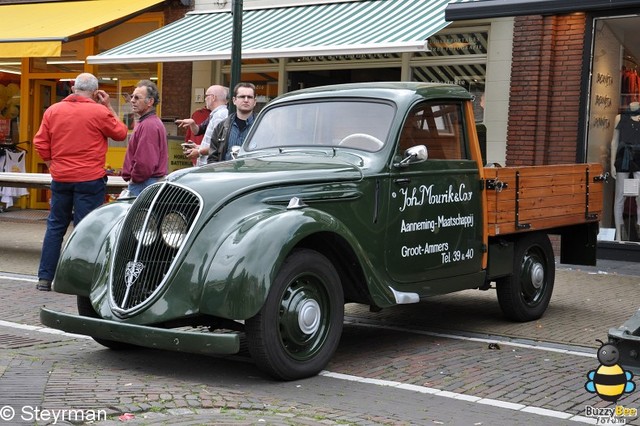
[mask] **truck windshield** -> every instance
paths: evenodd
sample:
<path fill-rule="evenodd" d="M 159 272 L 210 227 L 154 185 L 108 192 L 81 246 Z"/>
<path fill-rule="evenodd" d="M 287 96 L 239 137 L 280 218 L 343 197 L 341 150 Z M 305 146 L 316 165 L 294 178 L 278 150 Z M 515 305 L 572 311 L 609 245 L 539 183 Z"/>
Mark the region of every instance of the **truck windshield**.
<path fill-rule="evenodd" d="M 382 149 L 387 139 L 396 109 L 390 104 L 366 100 L 333 100 L 310 103 L 299 103 L 283 105 L 266 110 L 258 122 L 250 139 L 245 144 L 245 150 L 250 151 L 270 148 L 311 146 L 316 147 L 340 147 L 373 152 Z"/>

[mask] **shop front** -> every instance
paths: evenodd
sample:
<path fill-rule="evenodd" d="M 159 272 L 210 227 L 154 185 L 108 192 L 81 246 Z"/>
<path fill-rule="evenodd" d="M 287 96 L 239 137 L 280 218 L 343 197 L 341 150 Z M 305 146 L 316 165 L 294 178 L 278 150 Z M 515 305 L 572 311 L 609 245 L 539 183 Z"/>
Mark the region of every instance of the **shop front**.
<path fill-rule="evenodd" d="M 601 245 L 613 255 L 623 250 L 634 252 L 640 249 L 640 134 L 640 77 L 637 70 L 640 57 L 640 10 L 627 13 L 594 13 L 590 20 L 592 37 L 591 46 L 591 79 L 589 88 L 586 130 L 587 156 L 589 161 L 597 161 L 607 165 L 613 178 L 608 185 L 606 216 L 602 219 Z"/>
<path fill-rule="evenodd" d="M 162 67 L 157 63 L 138 64 L 134 66 L 113 65 L 95 66 L 86 63 L 86 58 L 153 31 L 165 23 L 162 0 L 142 0 L 134 2 L 126 0 L 94 0 L 94 1 L 42 2 L 35 4 L 0 4 L 0 14 L 3 18 L 3 27 L 0 31 L 0 155 L 3 171 L 47 172 L 47 167 L 34 150 L 31 142 L 40 125 L 43 113 L 52 104 L 58 102 L 71 93 L 72 80 L 81 72 L 91 72 L 99 78 L 101 88 L 109 93 L 114 108 L 125 122 L 134 127 L 127 96 L 139 79 L 162 80 Z M 26 198 L 13 189 L 3 188 L 0 209 L 15 206 L 42 209 L 48 209 L 48 195 L 46 190 L 30 189 Z M 122 166 L 126 143 L 110 141 L 105 169 L 114 173 Z"/>
<path fill-rule="evenodd" d="M 445 14 L 447 19 L 462 23 L 469 19 L 514 16 L 513 62 L 508 106 L 507 159 L 509 165 L 524 164 L 549 164 L 565 162 L 598 162 L 611 174 L 605 188 L 604 211 L 600 224 L 599 257 L 640 261 L 640 103 L 640 80 L 637 73 L 640 50 L 640 1 L 623 0 L 614 2 L 591 0 L 580 2 L 534 1 L 499 1 L 489 0 L 450 5 Z"/>
<path fill-rule="evenodd" d="M 476 115 L 481 130 L 486 122 L 492 123 L 487 132 L 488 152 L 494 162 L 503 158 L 506 120 L 500 109 L 483 109 L 505 97 L 508 81 L 504 77 L 489 79 L 487 70 L 503 68 L 510 58 L 501 47 L 506 41 L 500 35 L 511 20 L 482 20 L 464 25 L 451 25 L 442 18 L 449 0 L 366 0 L 338 2 L 320 2 L 284 7 L 247 7 L 244 13 L 242 63 L 242 81 L 252 81 L 258 88 L 258 108 L 280 94 L 300 88 L 339 83 L 388 80 L 405 81 L 450 82 L 463 85 L 476 95 Z M 172 120 L 183 117 L 204 105 L 204 92 L 209 84 L 228 84 L 231 80 L 231 48 L 232 22 L 230 10 L 209 10 L 188 12 L 173 7 L 173 19 L 168 19 L 160 1 L 147 0 L 138 2 L 96 0 L 89 2 L 54 2 L 46 7 L 101 5 L 118 11 L 119 17 L 97 11 L 84 13 L 102 17 L 102 22 L 89 22 L 85 28 L 70 27 L 50 51 L 43 50 L 50 34 L 20 33 L 32 50 L 34 45 L 42 45 L 42 51 L 20 56 L 24 45 L 14 46 L 13 57 L 0 49 L 2 62 L 0 78 L 7 91 L 20 92 L 0 112 L 8 116 L 0 126 L 17 147 L 26 151 L 26 172 L 45 172 L 46 168 L 29 143 L 37 130 L 44 110 L 70 93 L 72 79 L 82 71 L 93 72 L 111 96 L 116 110 L 124 121 L 133 126 L 127 96 L 135 82 L 144 78 L 157 79 L 163 98 L 161 108 L 172 142 L 180 140 Z M 127 143 L 111 141 L 106 168 L 116 174 L 122 163 Z M 27 207 L 47 209 L 46 192 L 33 190 Z M 77 10 L 49 10 L 48 16 L 77 16 Z M 10 34 L 0 32 L 0 48 L 9 46 Z M 172 153 L 172 163 L 181 168 L 180 152 Z M 63 22 L 49 29 L 64 28 Z M 41 18 L 49 23 L 57 20 Z"/>

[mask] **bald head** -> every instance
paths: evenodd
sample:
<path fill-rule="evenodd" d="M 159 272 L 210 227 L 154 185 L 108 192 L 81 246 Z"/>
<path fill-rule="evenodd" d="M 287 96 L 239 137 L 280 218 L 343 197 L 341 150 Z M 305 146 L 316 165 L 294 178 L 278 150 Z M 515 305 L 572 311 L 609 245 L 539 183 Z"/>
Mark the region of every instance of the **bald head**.
<path fill-rule="evenodd" d="M 219 106 L 227 103 L 228 94 L 228 90 L 226 87 L 219 85 L 213 85 L 207 88 L 205 96 L 206 96 L 205 100 L 208 108 L 212 110 Z"/>

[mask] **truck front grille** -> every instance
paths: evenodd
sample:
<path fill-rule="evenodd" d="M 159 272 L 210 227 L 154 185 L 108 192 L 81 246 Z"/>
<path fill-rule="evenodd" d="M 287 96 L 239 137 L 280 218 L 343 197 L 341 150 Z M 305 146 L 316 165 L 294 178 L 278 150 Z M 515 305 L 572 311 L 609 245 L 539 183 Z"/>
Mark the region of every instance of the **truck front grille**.
<path fill-rule="evenodd" d="M 175 266 L 175 261 L 192 231 L 201 210 L 201 203 L 199 197 L 187 189 L 167 182 L 163 182 L 149 187 L 139 195 L 125 218 L 116 246 L 110 284 L 110 293 L 113 311 L 122 316 L 130 315 L 154 298 L 166 282 L 168 275 Z"/>

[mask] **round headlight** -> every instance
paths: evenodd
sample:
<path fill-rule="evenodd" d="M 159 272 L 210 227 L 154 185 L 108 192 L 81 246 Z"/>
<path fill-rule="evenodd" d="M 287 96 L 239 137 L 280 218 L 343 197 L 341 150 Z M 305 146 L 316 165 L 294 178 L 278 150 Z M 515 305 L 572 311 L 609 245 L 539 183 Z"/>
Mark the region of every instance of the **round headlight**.
<path fill-rule="evenodd" d="M 188 230 L 188 224 L 184 215 L 177 212 L 173 212 L 166 215 L 162 221 L 161 228 L 161 234 L 164 241 L 170 248 L 176 249 L 180 247 L 183 242 Z"/>
<path fill-rule="evenodd" d="M 135 214 L 133 227 L 132 231 L 135 238 L 138 242 L 145 246 L 149 246 L 155 242 L 158 236 L 158 222 L 154 215 L 149 215 L 145 228 L 145 220 L 148 214 L 147 210 L 142 210 Z"/>

